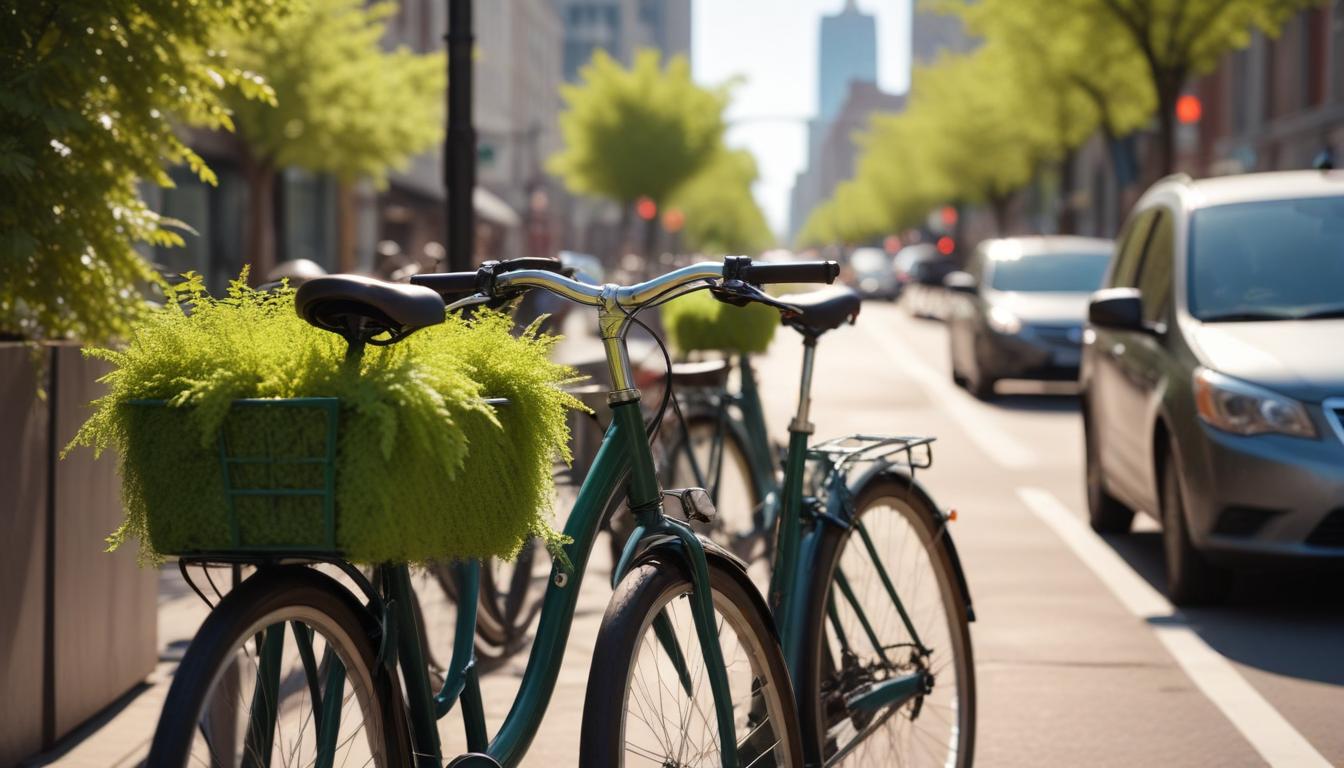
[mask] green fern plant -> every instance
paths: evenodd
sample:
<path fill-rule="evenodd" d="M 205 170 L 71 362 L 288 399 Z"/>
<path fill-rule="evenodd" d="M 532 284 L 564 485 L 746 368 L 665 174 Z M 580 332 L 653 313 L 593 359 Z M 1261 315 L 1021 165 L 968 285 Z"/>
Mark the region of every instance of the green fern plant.
<path fill-rule="evenodd" d="M 221 434 L 235 451 L 304 454 L 319 453 L 324 427 L 300 409 L 232 407 L 239 398 L 338 397 L 341 406 L 336 459 L 336 541 L 347 557 L 358 562 L 419 562 L 436 558 L 512 557 L 530 535 L 541 536 L 557 555 L 563 537 L 551 526 L 552 465 L 557 456 L 569 460 L 566 410 L 584 407 L 558 386 L 575 378 L 573 369 L 550 361 L 549 353 L 558 337 L 540 335 L 533 326 L 515 337 L 510 317 L 485 311 L 466 321 L 454 315 L 389 347 L 369 347 L 357 366 L 344 364 L 345 341 L 304 322 L 294 311 L 294 291 L 257 292 L 247 287 L 245 272 L 220 300 L 208 296 L 197 276 L 170 291 L 166 305 L 139 322 L 124 349 L 88 349 L 85 354 L 111 362 L 107 394 L 93 403 L 94 411 L 68 448 L 115 449 L 119 457 L 126 519 L 109 538 L 111 549 L 138 538 L 143 559 L 154 560 L 164 553 L 228 549 L 229 511 L 218 457 Z M 321 534 L 311 499 L 288 497 L 238 507 L 249 544 L 278 545 Z M 283 488 L 321 485 L 308 472 L 285 470 L 278 481 Z M 493 408 L 483 398 L 508 397 L 509 405 Z M 165 407 L 137 405 L 142 400 L 163 400 Z"/>
<path fill-rule="evenodd" d="M 699 291 L 674 299 L 662 307 L 661 316 L 667 339 L 674 349 L 681 355 L 696 351 L 720 351 L 750 353 L 761 353 L 767 349 L 780 322 L 779 311 L 763 304 L 751 303 L 741 307 L 718 301 L 709 291 Z"/>

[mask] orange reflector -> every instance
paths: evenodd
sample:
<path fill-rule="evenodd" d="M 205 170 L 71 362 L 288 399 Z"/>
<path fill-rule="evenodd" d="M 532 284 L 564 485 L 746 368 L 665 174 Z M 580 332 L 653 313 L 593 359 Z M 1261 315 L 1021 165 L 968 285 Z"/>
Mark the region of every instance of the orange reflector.
<path fill-rule="evenodd" d="M 954 509 L 949 509 L 948 513 L 947 518 L 949 522 L 953 522 L 957 520 L 957 511 Z"/>

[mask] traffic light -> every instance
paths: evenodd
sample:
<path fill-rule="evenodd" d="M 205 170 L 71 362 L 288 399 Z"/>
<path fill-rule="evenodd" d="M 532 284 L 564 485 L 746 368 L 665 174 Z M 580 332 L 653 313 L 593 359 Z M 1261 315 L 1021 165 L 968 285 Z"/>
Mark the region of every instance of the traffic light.
<path fill-rule="evenodd" d="M 1198 96 L 1191 94 L 1186 94 L 1179 97 L 1175 106 L 1175 111 L 1178 122 L 1187 125 L 1196 123 L 1202 118 L 1202 103 Z"/>
<path fill-rule="evenodd" d="M 641 196 L 636 202 L 636 212 L 639 217 L 646 221 L 652 220 L 657 214 L 657 206 L 655 202 L 647 197 Z"/>

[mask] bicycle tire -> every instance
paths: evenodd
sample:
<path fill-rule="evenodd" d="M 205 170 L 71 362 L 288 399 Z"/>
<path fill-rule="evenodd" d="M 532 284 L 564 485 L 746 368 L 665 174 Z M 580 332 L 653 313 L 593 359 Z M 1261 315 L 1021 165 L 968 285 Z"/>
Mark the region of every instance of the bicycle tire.
<path fill-rule="evenodd" d="M 872 563 L 866 547 L 852 529 L 828 526 L 818 547 L 815 574 L 809 591 L 803 679 L 798 681 L 804 731 L 810 759 L 826 765 L 917 765 L 924 758 L 932 765 L 971 766 L 975 739 L 975 676 L 967 612 L 950 553 L 939 535 L 941 516 L 922 492 L 906 479 L 880 475 L 860 489 L 855 500 L 856 521 L 885 526 L 875 534 L 865 527 L 885 563 L 897 563 L 911 577 L 923 571 L 922 582 L 895 573 L 890 576 L 923 641 L 937 653 L 941 644 L 951 645 L 952 658 L 929 661 L 935 679 L 933 691 L 878 715 L 848 711 L 843 696 L 891 668 L 870 660 L 865 673 L 862 658 L 836 660 L 835 620 L 828 619 L 828 604 L 839 565 L 845 560 L 847 576 L 867 590 L 855 603 L 887 608 L 876 622 L 869 617 L 879 644 L 889 649 L 909 642 L 909 636 L 878 578 L 863 571 L 864 561 Z M 850 635 L 858 636 L 865 631 L 851 608 L 837 607 L 837 617 Z M 926 610 L 914 586 L 937 584 L 938 605 Z M 876 731 L 857 738 L 869 726 L 886 730 L 906 728 L 898 746 L 899 730 L 886 740 Z M 922 716 L 930 724 L 936 716 L 944 718 L 941 727 L 915 726 Z M 886 515 L 881 522 L 870 519 L 880 509 L 896 513 L 898 520 Z M 913 740 L 930 730 L 938 731 L 918 746 Z M 881 750 L 905 746 L 904 754 L 883 754 Z M 899 557 L 892 557 L 892 547 L 883 545 L 900 544 Z M 949 686 L 945 669 L 957 675 Z M 841 750 L 850 750 L 839 760 L 835 759 Z"/>
<path fill-rule="evenodd" d="M 696 732 L 706 739 L 695 754 L 701 759 L 688 763 L 684 749 L 673 756 L 670 732 L 667 744 L 632 746 L 629 713 L 650 726 L 636 730 L 653 732 L 647 716 L 654 703 L 648 686 L 639 683 L 653 666 L 659 675 L 671 674 L 673 683 L 657 689 L 658 705 L 664 703 L 669 693 L 677 706 L 685 689 L 676 683 L 676 672 L 662 672 L 668 657 L 653 637 L 651 625 L 655 617 L 667 610 L 685 656 L 687 671 L 705 673 L 687 599 L 693 586 L 677 560 L 662 560 L 658 554 L 633 568 L 621 582 L 606 610 L 597 638 L 584 706 L 579 763 L 585 766 L 622 766 L 627 752 L 668 765 L 718 765 L 719 757 L 715 712 L 706 677 L 693 680 L 687 707 L 676 706 L 672 713 L 686 719 L 669 726 L 684 739 Z M 727 561 L 711 557 L 709 573 L 725 662 L 730 674 L 739 735 L 740 748 L 751 754 L 739 764 L 802 766 L 803 744 L 797 724 L 796 702 L 772 620 L 761 598 L 744 575 Z M 632 708 L 631 699 L 642 690 L 644 699 Z M 774 762 L 753 759 L 773 753 Z M 700 714 L 699 723 L 688 722 L 694 712 Z"/>
<path fill-rule="evenodd" d="M 242 699 L 247 693 L 246 675 L 229 673 L 253 644 L 260 654 L 273 627 L 284 627 L 280 638 L 294 637 L 296 621 L 311 630 L 314 656 L 319 635 L 325 647 L 321 663 L 305 674 L 308 684 L 277 685 L 275 696 L 312 694 L 314 680 L 331 681 L 331 651 L 344 667 L 342 686 L 344 706 L 358 706 L 371 765 L 396 767 L 411 764 L 411 750 L 400 692 L 394 677 L 378 669 L 373 638 L 378 629 L 374 620 L 349 591 L 329 577 L 304 566 L 283 566 L 259 572 L 228 593 L 213 609 L 196 634 L 173 677 L 146 763 L 157 768 L 184 766 L 194 759 L 212 765 L 233 765 L 258 744 L 249 731 L 238 744 L 238 725 L 246 721 L 246 708 L 232 706 L 233 691 Z M 276 702 L 275 734 L 264 737 L 270 740 L 284 733 L 283 721 L 295 710 Z M 300 750 L 309 719 L 301 714 L 295 748 Z M 357 733 L 336 742 L 337 748 L 358 749 Z M 294 674 L 282 675 L 277 668 L 276 681 L 294 684 Z M 313 724 L 314 752 L 320 727 Z M 342 714 L 338 725 L 345 727 L 348 713 Z M 260 686 L 254 686 L 254 702 L 260 697 Z M 311 711 L 313 722 L 320 722 L 318 713 Z M 349 698 L 344 693 L 346 684 L 352 689 Z M 283 638 L 278 644 L 283 659 Z"/>

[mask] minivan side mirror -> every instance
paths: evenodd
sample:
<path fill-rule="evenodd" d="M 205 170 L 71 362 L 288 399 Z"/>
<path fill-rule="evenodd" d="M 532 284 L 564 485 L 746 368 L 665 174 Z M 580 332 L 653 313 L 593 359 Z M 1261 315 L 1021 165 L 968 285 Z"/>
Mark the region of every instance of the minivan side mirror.
<path fill-rule="evenodd" d="M 943 280 L 944 287 L 953 292 L 967 294 L 976 294 L 978 291 L 978 285 L 976 279 L 970 274 L 964 271 L 953 271 L 945 276 Z"/>
<path fill-rule="evenodd" d="M 1135 288 L 1109 288 L 1094 292 L 1091 297 L 1088 309 L 1088 321 L 1094 326 L 1105 329 L 1143 332 L 1148 330 L 1142 316 L 1142 300 L 1140 291 Z"/>

